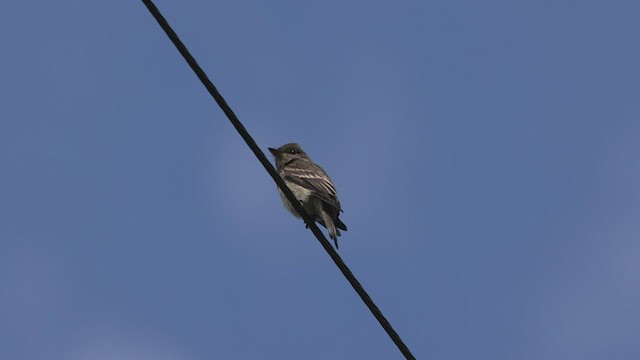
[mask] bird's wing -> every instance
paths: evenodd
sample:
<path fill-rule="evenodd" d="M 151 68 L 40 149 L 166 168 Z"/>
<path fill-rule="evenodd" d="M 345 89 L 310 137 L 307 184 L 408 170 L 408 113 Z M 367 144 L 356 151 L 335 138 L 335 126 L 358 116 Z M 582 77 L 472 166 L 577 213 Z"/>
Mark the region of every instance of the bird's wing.
<path fill-rule="evenodd" d="M 341 209 L 340 204 L 337 198 L 336 190 L 331 180 L 321 167 L 313 163 L 310 167 L 295 167 L 293 166 L 284 168 L 284 177 L 285 179 L 312 191 L 314 195 L 321 199 L 324 202 L 340 211 Z"/>

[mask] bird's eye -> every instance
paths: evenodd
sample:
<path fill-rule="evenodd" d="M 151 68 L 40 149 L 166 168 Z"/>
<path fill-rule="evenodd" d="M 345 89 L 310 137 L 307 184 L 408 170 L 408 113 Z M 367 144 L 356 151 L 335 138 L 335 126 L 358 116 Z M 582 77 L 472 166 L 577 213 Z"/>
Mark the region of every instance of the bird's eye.
<path fill-rule="evenodd" d="M 292 154 L 296 154 L 298 152 L 294 149 L 292 149 L 288 151 L 290 152 L 288 153 Z"/>

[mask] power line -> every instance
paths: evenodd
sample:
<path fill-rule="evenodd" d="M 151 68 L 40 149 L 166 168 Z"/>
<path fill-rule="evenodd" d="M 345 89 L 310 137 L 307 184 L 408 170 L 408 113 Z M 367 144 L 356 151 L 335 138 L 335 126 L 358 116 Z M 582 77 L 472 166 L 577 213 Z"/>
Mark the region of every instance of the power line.
<path fill-rule="evenodd" d="M 142 0 L 145 5 L 151 13 L 206 88 L 252 151 L 300 215 L 332 259 L 392 340 L 407 359 L 416 359 L 408 348 L 350 270 L 325 237 L 321 231 L 289 189 L 232 110 L 188 50 L 151 0 Z"/>

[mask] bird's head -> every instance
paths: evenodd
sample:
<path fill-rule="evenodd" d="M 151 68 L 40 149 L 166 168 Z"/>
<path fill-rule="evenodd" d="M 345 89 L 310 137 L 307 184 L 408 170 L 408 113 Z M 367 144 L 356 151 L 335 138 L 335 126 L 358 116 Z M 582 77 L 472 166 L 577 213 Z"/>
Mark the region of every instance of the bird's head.
<path fill-rule="evenodd" d="M 292 160 L 297 159 L 309 159 L 308 155 L 303 151 L 299 144 L 295 143 L 288 143 L 276 149 L 274 148 L 268 148 L 275 158 L 277 167 L 287 163 Z"/>

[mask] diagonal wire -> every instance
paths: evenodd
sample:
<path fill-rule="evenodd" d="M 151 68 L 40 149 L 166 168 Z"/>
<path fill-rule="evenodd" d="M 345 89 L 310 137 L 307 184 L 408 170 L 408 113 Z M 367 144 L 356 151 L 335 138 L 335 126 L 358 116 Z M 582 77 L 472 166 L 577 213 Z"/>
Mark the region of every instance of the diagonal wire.
<path fill-rule="evenodd" d="M 297 200 L 243 125 L 196 61 L 151 0 L 142 0 L 145 5 L 198 77 L 252 151 L 300 215 L 332 259 L 395 344 L 407 359 L 416 359 L 413 355 L 356 278 L 322 233 L 315 223 Z"/>

